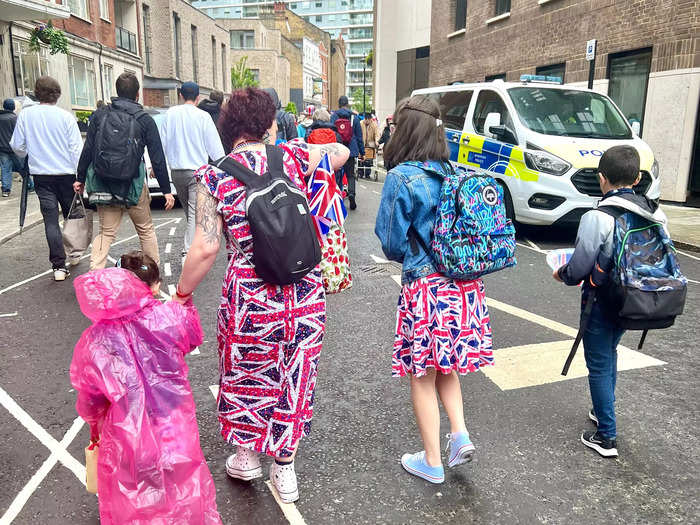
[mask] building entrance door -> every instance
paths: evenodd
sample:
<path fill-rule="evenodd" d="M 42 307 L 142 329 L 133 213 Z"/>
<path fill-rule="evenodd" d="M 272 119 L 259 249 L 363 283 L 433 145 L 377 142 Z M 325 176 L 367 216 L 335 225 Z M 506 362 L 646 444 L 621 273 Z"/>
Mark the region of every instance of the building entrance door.
<path fill-rule="evenodd" d="M 694 139 L 693 154 L 691 158 L 689 190 L 699 196 L 700 196 L 700 107 L 699 107 L 696 119 L 695 137 Z"/>
<path fill-rule="evenodd" d="M 609 58 L 609 90 L 608 94 L 620 108 L 630 123 L 638 122 L 640 126 L 640 137 L 643 130 L 644 113 L 649 75 L 650 71 L 652 54 L 651 48 L 642 50 L 611 54 Z"/>

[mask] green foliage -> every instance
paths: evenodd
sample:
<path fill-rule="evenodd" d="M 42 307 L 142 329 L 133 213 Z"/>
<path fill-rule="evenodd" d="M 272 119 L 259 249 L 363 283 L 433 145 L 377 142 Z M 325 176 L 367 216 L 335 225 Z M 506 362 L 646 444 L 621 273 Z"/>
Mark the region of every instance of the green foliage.
<path fill-rule="evenodd" d="M 352 109 L 360 113 L 364 111 L 372 112 L 372 99 L 371 95 L 368 90 L 365 94 L 365 104 L 363 107 L 363 91 L 362 87 L 356 87 L 351 93 L 351 97 L 353 101 L 352 106 L 351 104 Z M 368 81 L 368 89 L 370 86 L 371 78 L 369 83 Z"/>
<path fill-rule="evenodd" d="M 69 50 L 68 45 L 68 40 L 63 31 L 54 27 L 50 21 L 45 25 L 43 24 L 35 27 L 30 34 L 29 49 L 32 52 L 39 53 L 42 43 L 47 44 L 51 55 L 59 53 L 68 54 Z"/>
<path fill-rule="evenodd" d="M 365 59 L 365 64 L 366 62 L 367 66 L 372 67 L 373 61 L 373 50 L 370 50 Z"/>
<path fill-rule="evenodd" d="M 295 104 L 295 103 L 290 101 L 286 106 L 285 108 L 284 108 L 286 112 L 291 113 L 295 115 L 298 115 L 297 108 Z"/>
<path fill-rule="evenodd" d="M 233 89 L 240 89 L 248 87 L 259 87 L 259 82 L 255 78 L 252 71 L 246 66 L 248 56 L 243 56 L 233 67 L 231 70 L 231 83 Z"/>
<path fill-rule="evenodd" d="M 75 114 L 78 121 L 87 124 L 89 121 L 89 117 L 92 115 L 93 111 L 76 111 Z"/>

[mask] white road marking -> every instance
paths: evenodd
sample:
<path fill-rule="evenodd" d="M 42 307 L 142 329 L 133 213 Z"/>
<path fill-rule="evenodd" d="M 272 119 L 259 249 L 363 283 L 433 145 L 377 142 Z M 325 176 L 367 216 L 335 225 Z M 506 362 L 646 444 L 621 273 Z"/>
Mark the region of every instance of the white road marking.
<path fill-rule="evenodd" d="M 188 354 L 193 355 L 199 355 L 201 354 L 201 350 L 200 352 L 199 347 L 197 347 Z"/>
<path fill-rule="evenodd" d="M 391 275 L 391 279 L 395 281 L 394 282 L 400 286 L 402 286 L 401 280 L 401 276 L 399 275 Z"/>
<path fill-rule="evenodd" d="M 54 450 L 52 452 L 19 493 L 14 499 L 3 516 L 0 519 L 0 525 L 9 525 L 19 514 L 27 502 L 58 461 L 58 455 Z M 79 417 L 74 420 L 72 425 L 59 443 L 63 450 L 70 445 L 83 426 L 85 422 Z M 83 476 L 81 482 L 85 479 L 83 466 Z"/>
<path fill-rule="evenodd" d="M 687 278 L 686 278 L 688 282 L 695 284 L 700 284 L 700 282 L 698 281 Z"/>
<path fill-rule="evenodd" d="M 483 366 L 480 370 L 502 390 L 510 390 L 547 384 L 587 376 L 588 374 L 582 348 L 576 355 L 567 376 L 562 376 L 561 371 L 568 353 L 574 340 L 559 341 L 526 345 L 497 349 L 496 354 L 496 366 Z M 620 345 L 618 349 L 618 371 L 665 365 L 666 363 L 637 351 Z"/>
<path fill-rule="evenodd" d="M 377 195 L 381 195 L 381 193 L 375 190 L 372 190 L 373 193 Z"/>
<path fill-rule="evenodd" d="M 174 236 L 175 232 L 176 232 L 176 228 L 175 227 L 171 227 L 168 234 L 170 236 Z"/>
<path fill-rule="evenodd" d="M 516 245 L 521 247 L 524 248 L 534 251 L 538 253 L 545 253 L 538 249 L 536 249 L 526 244 L 519 242 L 516 241 Z"/>
<path fill-rule="evenodd" d="M 547 253 L 547 251 L 541 249 L 537 244 L 530 240 L 526 238 L 524 238 L 524 240 L 529 246 L 531 248 L 537 252 L 542 253 Z"/>
<path fill-rule="evenodd" d="M 171 277 L 172 275 L 172 271 L 171 266 L 169 262 L 165 262 L 167 263 L 164 263 L 164 273 L 166 277 Z"/>
<path fill-rule="evenodd" d="M 167 243 L 165 247 L 164 253 L 166 254 L 170 254 L 172 249 L 172 243 Z"/>
<path fill-rule="evenodd" d="M 0 314 L 0 318 L 2 318 L 13 317 L 18 316 L 18 312 L 16 311 L 11 313 Z"/>
<path fill-rule="evenodd" d="M 66 449 L 9 396 L 5 390 L 0 387 L 0 402 L 10 413 L 16 419 L 33 435 L 45 446 L 52 452 L 56 454 L 58 460 L 73 472 L 79 480 L 83 481 L 85 474 L 85 467 L 66 451 Z"/>
<path fill-rule="evenodd" d="M 305 525 L 305 522 L 301 514 L 293 503 L 286 503 L 282 502 L 272 484 L 268 479 L 265 483 L 279 506 L 288 522 L 293 525 Z M 210 385 L 209 388 L 215 399 L 218 399 L 219 385 Z"/>
<path fill-rule="evenodd" d="M 1 290 L 0 291 L 0 295 L 1 295 L 16 288 L 33 281 L 43 276 L 51 274 L 54 270 L 48 270 L 35 275 L 34 276 L 13 284 Z M 112 247 L 122 244 L 131 240 L 137 237 L 139 235 L 135 234 L 131 236 L 118 241 L 113 243 Z M 167 221 L 155 226 L 154 229 L 158 229 L 162 227 L 177 221 L 177 219 L 168 219 Z M 90 257 L 92 254 L 86 254 L 79 259 L 82 260 Z"/>
<path fill-rule="evenodd" d="M 489 297 L 486 301 L 488 308 L 494 308 L 509 314 L 516 316 L 554 331 L 559 332 L 570 337 L 576 337 L 578 330 L 558 322 L 538 315 L 517 307 L 496 300 Z"/>
<path fill-rule="evenodd" d="M 378 264 L 385 264 L 389 263 L 389 261 L 380 257 L 378 257 L 374 255 L 370 255 L 374 262 Z"/>
<path fill-rule="evenodd" d="M 368 187 L 363 184 L 359 184 L 362 189 L 368 189 L 366 188 Z"/>
<path fill-rule="evenodd" d="M 182 220 L 181 216 L 180 218 L 175 219 L 175 223 L 177 224 L 181 224 L 180 223 Z"/>
<path fill-rule="evenodd" d="M 174 296 L 176 293 L 176 289 L 175 285 L 169 284 L 168 287 L 168 291 L 170 295 L 170 297 Z"/>
<path fill-rule="evenodd" d="M 678 253 L 685 256 L 695 260 L 700 261 L 700 257 L 688 254 L 688 253 L 678 250 L 677 249 L 677 253 Z"/>

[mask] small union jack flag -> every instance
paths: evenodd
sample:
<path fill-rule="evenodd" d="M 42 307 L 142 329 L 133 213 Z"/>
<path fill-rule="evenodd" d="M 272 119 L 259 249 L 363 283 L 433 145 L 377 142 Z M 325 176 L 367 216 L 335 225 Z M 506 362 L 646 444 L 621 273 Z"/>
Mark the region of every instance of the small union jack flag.
<path fill-rule="evenodd" d="M 309 205 L 311 213 L 314 217 L 317 231 L 320 240 L 324 240 L 329 231 L 330 225 L 334 222 L 341 226 L 343 225 L 347 212 L 340 192 L 338 188 L 328 155 L 325 155 L 309 179 L 307 186 L 310 193 L 309 198 Z"/>

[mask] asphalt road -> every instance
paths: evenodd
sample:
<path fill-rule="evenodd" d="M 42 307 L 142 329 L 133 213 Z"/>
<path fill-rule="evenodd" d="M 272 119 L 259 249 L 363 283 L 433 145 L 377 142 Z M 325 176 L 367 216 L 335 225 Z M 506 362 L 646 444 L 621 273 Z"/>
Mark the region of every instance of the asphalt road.
<path fill-rule="evenodd" d="M 218 384 L 214 321 L 225 260 L 223 254 L 195 297 L 206 333 L 200 354 L 188 357 L 203 448 L 217 486 L 219 511 L 225 524 L 328 523 L 698 523 L 699 462 L 698 367 L 700 284 L 690 283 L 685 315 L 669 330 L 650 334 L 641 354 L 623 349 L 617 391 L 619 460 L 605 460 L 580 444 L 580 431 L 591 428 L 586 416 L 590 401 L 581 361 L 575 364 L 567 380 L 558 375 L 578 323 L 578 290 L 553 282 L 544 260 L 544 250 L 572 245 L 574 231 L 548 228 L 521 228 L 517 267 L 485 278 L 497 351 L 495 368 L 463 377 L 466 421 L 477 448 L 474 462 L 448 472 L 445 484 L 436 487 L 404 473 L 399 462 L 400 455 L 422 448 L 411 411 L 407 380 L 391 379 L 391 348 L 399 287 L 395 281 L 399 267 L 381 262 L 382 252 L 372 230 L 382 185 L 365 181 L 359 185 L 358 210 L 351 213 L 347 226 L 355 284 L 352 289 L 328 298 L 328 330 L 320 365 L 312 434 L 302 443 L 297 462 L 301 499 L 295 506 L 280 507 L 263 479 L 249 484 L 228 479 L 223 465 L 232 448 L 220 439 L 210 386 Z M 41 228 L 34 228 L 0 247 L 0 429 L 0 524 L 58 524 L 97 524 L 97 499 L 86 492 L 79 479 L 89 432 L 76 417 L 68 370 L 73 346 L 88 323 L 77 307 L 71 282 L 55 283 L 46 272 L 48 251 Z M 163 262 L 168 262 L 173 276 L 165 276 L 164 289 L 176 282 L 181 266 L 179 254 L 185 226 L 181 208 L 168 212 L 153 207 Z M 131 224 L 125 219 L 111 256 L 139 247 Z M 700 282 L 700 258 L 681 255 L 682 267 L 689 278 Z M 638 332 L 624 336 L 622 345 L 636 349 Z M 87 271 L 87 260 L 75 272 Z"/>

